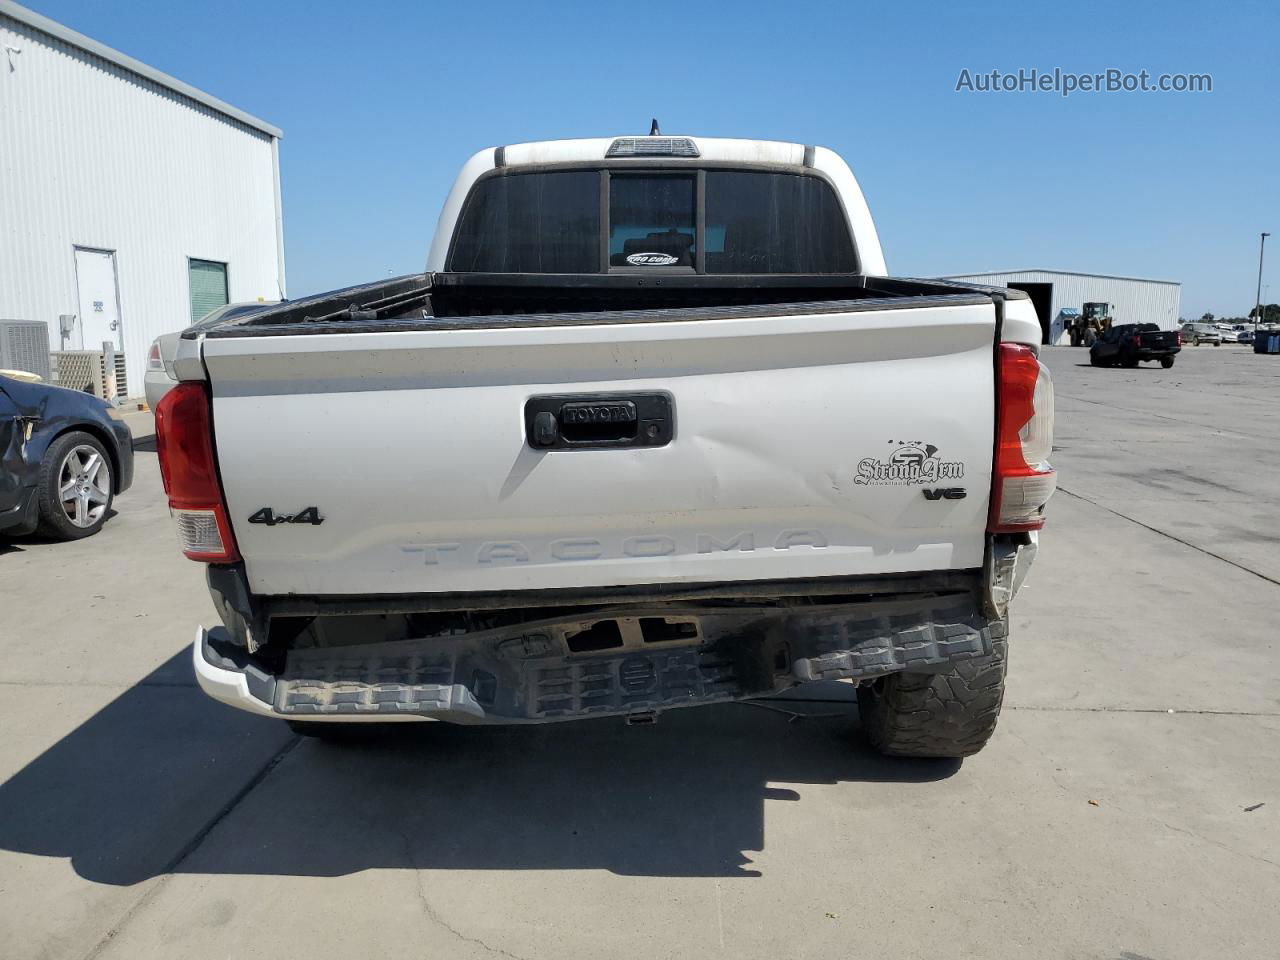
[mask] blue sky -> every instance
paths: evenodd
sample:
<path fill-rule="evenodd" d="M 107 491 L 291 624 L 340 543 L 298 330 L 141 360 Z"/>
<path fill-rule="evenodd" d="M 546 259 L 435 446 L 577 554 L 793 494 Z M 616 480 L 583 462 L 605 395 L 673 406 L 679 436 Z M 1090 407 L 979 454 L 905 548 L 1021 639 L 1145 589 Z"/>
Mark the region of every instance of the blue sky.
<path fill-rule="evenodd" d="M 524 140 L 646 132 L 650 116 L 659 116 L 664 132 L 782 139 L 830 146 L 848 159 L 867 194 L 893 274 L 926 276 L 965 271 L 1040 267 L 1181 280 L 1183 316 L 1243 314 L 1254 302 L 1259 230 L 1280 234 L 1280 4 L 1203 2 L 1034 4 L 834 3 L 577 3 L 248 2 L 136 2 L 25 0 L 36 10 L 280 126 L 287 265 L 291 296 L 421 268 L 440 205 L 462 160 L 481 147 Z M 960 70 L 1016 72 L 1021 67 L 1089 73 L 1108 69 L 1213 75 L 1213 93 L 999 93 L 956 93 Z M 1280 300 L 1280 241 L 1273 237 L 1266 278 L 1272 302 Z"/>

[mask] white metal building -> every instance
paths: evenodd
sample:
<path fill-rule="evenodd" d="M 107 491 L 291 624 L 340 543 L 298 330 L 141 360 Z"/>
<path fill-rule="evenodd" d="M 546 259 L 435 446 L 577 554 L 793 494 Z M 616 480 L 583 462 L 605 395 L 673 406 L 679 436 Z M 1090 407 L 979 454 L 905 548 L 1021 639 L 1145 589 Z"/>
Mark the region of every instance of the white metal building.
<path fill-rule="evenodd" d="M 278 156 L 280 130 L 223 102 L 8 0 L 0 0 L 0 318 L 47 321 L 52 349 L 98 349 L 109 339 L 127 358 L 128 394 L 140 396 L 148 349 L 156 335 L 179 330 L 220 303 L 284 298 L 285 282 Z"/>
<path fill-rule="evenodd" d="M 1069 343 L 1062 313 L 1063 309 L 1081 310 L 1085 302 L 1107 302 L 1115 323 L 1156 323 L 1163 329 L 1179 328 L 1180 286 L 1179 282 L 1048 270 L 1020 270 L 953 275 L 944 278 L 1026 290 L 1035 305 L 1040 319 L 1045 343 Z"/>

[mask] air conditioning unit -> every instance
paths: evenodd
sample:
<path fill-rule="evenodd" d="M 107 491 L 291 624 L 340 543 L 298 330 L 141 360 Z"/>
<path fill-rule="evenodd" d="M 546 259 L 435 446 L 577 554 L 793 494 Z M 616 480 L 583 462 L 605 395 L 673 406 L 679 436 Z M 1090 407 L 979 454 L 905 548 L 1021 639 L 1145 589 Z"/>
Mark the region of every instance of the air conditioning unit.
<path fill-rule="evenodd" d="M 0 319 L 0 369 L 17 370 L 37 374 L 47 382 L 50 378 L 50 349 L 47 323 L 43 321 L 32 321 L 12 319 Z"/>
<path fill-rule="evenodd" d="M 89 393 L 104 399 L 113 400 L 130 396 L 127 382 L 125 357 L 124 353 L 114 353 L 110 364 L 103 351 L 55 351 L 50 354 L 52 361 L 52 382 L 63 387 Z"/>

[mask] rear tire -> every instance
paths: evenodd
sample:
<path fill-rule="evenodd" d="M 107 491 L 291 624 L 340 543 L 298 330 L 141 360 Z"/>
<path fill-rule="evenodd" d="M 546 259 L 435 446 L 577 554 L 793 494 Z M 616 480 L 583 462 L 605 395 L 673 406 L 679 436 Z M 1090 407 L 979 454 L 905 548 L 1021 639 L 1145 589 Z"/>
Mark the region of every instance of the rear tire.
<path fill-rule="evenodd" d="M 1165 370 L 1173 367 L 1175 360 L 1173 357 L 1164 357 L 1159 360 L 1161 365 Z"/>
<path fill-rule="evenodd" d="M 985 746 L 994 731 L 1004 695 L 1007 651 L 1007 621 L 991 622 L 993 650 L 990 656 L 957 662 L 949 672 L 935 674 L 899 673 L 858 688 L 858 703 L 865 737 L 877 751 L 892 756 L 931 758 L 957 758 L 975 755 Z"/>

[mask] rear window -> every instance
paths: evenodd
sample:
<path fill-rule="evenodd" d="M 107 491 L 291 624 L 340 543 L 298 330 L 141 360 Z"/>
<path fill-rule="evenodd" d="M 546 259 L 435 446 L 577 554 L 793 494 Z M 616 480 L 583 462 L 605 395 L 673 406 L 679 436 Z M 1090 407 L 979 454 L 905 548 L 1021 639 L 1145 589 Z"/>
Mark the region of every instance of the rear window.
<path fill-rule="evenodd" d="M 658 271 L 720 274 L 853 273 L 859 266 L 842 207 L 830 184 L 814 175 L 717 169 L 683 172 L 610 168 L 601 170 L 513 173 L 487 177 L 476 183 L 461 212 L 447 269 L 460 272 L 581 273 Z"/>
<path fill-rule="evenodd" d="M 599 174 L 595 171 L 564 171 L 494 177 L 479 182 L 469 196 L 460 219 L 450 261 L 450 269 L 463 272 L 532 273 L 590 273 L 599 272 L 600 197 Z"/>
<path fill-rule="evenodd" d="M 609 192 L 609 266 L 614 267 L 637 266 L 681 266 L 692 269 L 695 265 L 696 176 L 632 175 L 618 174 L 610 177 Z"/>
<path fill-rule="evenodd" d="M 706 178 L 706 269 L 708 273 L 837 273 L 857 270 L 850 233 L 838 201 L 829 184 L 813 176 L 741 171 L 708 171 Z"/>

